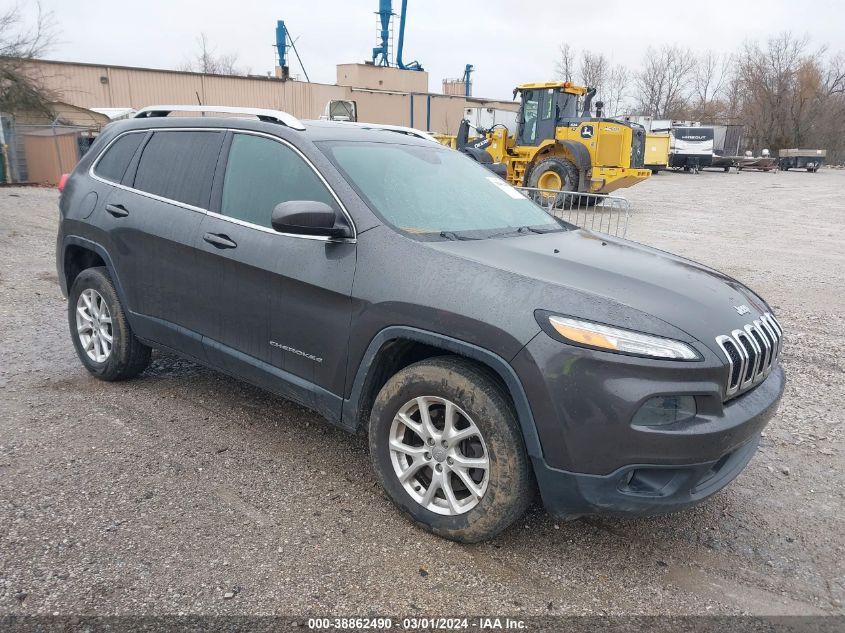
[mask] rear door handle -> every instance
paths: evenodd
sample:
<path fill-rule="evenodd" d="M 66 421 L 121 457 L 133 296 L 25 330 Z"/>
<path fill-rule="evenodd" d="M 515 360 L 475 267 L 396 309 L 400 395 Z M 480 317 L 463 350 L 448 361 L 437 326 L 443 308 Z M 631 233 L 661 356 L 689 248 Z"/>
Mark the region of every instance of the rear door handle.
<path fill-rule="evenodd" d="M 105 207 L 106 211 L 115 217 L 119 218 L 128 216 L 129 214 L 128 210 L 124 206 L 120 204 L 107 204 Z"/>
<path fill-rule="evenodd" d="M 205 233 L 203 239 L 208 243 L 220 249 L 231 248 L 236 248 L 238 245 L 225 234 Z"/>

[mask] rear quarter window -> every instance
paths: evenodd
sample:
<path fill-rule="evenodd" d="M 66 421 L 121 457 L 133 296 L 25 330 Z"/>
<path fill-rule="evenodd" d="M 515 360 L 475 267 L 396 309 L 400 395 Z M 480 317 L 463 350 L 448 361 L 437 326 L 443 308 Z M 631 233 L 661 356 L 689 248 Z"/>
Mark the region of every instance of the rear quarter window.
<path fill-rule="evenodd" d="M 206 209 L 209 203 L 212 183 L 215 169 L 224 134 L 217 131 L 156 131 L 146 145 L 141 156 L 134 180 L 133 188 L 149 193 L 196 207 Z"/>
<path fill-rule="evenodd" d="M 146 132 L 124 134 L 120 137 L 107 148 L 95 166 L 94 173 L 101 178 L 117 183 L 121 182 L 128 166 L 140 144 L 145 137 Z"/>

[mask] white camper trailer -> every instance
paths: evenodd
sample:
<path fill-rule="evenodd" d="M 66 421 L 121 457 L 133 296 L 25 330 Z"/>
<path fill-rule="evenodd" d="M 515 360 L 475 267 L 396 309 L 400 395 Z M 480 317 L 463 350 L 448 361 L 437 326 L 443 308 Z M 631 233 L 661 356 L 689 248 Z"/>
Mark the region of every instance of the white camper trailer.
<path fill-rule="evenodd" d="M 714 128 L 697 125 L 693 126 L 677 125 L 670 130 L 671 137 L 669 167 L 676 169 L 697 172 L 704 167 L 708 167 L 712 164 L 714 153 Z"/>

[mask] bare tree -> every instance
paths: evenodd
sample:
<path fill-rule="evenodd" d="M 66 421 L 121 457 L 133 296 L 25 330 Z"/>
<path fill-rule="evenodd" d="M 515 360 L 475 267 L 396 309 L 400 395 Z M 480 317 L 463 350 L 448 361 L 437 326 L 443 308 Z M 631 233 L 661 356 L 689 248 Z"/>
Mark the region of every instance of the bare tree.
<path fill-rule="evenodd" d="M 28 64 L 28 61 L 41 56 L 50 48 L 55 39 L 55 25 L 52 12 L 45 12 L 39 2 L 36 6 L 36 15 L 32 21 L 27 20 L 21 7 L 16 5 L 0 14 L 0 111 L 28 111 L 49 114 L 49 103 L 54 99 L 54 95 L 44 88 L 40 79 Z"/>
<path fill-rule="evenodd" d="M 596 89 L 597 93 L 594 103 L 600 100 L 605 103 L 605 112 L 610 115 L 620 113 L 627 94 L 628 70 L 622 65 L 612 66 L 610 60 L 601 53 L 585 50 L 578 56 L 575 50 L 569 44 L 565 43 L 560 46 L 559 58 L 556 64 L 556 74 L 559 79 L 565 81 L 575 81 L 585 86 Z"/>
<path fill-rule="evenodd" d="M 604 102 L 606 116 L 613 117 L 623 115 L 628 98 L 628 93 L 629 71 L 624 65 L 615 65 L 608 71 L 606 80 L 601 92 L 598 96 Z"/>
<path fill-rule="evenodd" d="M 609 59 L 602 54 L 584 50 L 581 57 L 579 68 L 579 81 L 585 86 L 596 89 L 596 98 L 594 102 L 602 101 L 605 107 L 604 111 L 607 116 L 615 116 L 621 114 L 627 93 L 628 71 L 623 65 L 612 65 Z"/>
<path fill-rule="evenodd" d="M 205 74 L 230 75 L 243 75 L 248 73 L 238 67 L 238 53 L 228 53 L 218 54 L 215 47 L 210 44 L 207 34 L 203 32 L 197 37 L 197 49 L 193 56 L 185 61 L 179 66 L 179 70 L 190 72 L 197 72 Z"/>
<path fill-rule="evenodd" d="M 736 57 L 732 54 L 731 62 L 726 71 L 726 75 L 722 93 L 722 118 L 728 122 L 737 122 L 740 118 L 740 112 L 742 92 L 742 87 L 740 79 Z"/>
<path fill-rule="evenodd" d="M 637 74 L 635 81 L 638 105 L 642 113 L 657 118 L 679 118 L 686 114 L 687 104 L 686 92 L 691 80 L 692 72 L 695 66 L 695 58 L 691 52 L 676 45 L 665 45 L 659 49 L 648 48 L 644 58 L 641 71 Z"/>
<path fill-rule="evenodd" d="M 803 144 L 813 136 L 812 132 L 830 89 L 825 86 L 824 70 L 819 60 L 825 51 L 810 51 L 808 38 L 795 38 L 788 32 L 768 40 L 764 47 L 756 42 L 747 42 L 740 53 L 737 66 L 740 95 L 740 108 L 743 121 L 749 131 L 752 142 L 775 149 Z M 832 87 L 837 84 L 834 76 Z"/>
<path fill-rule="evenodd" d="M 566 81 L 572 81 L 573 79 L 575 62 L 574 58 L 575 54 L 573 50 L 569 44 L 565 43 L 560 45 L 559 54 L 559 58 L 555 65 L 556 73 L 559 79 Z"/>
<path fill-rule="evenodd" d="M 825 93 L 822 110 L 816 123 L 813 141 L 817 147 L 828 149 L 828 159 L 833 162 L 842 163 L 845 159 L 845 54 L 840 53 L 828 61 L 825 74 L 824 87 Z"/>
<path fill-rule="evenodd" d="M 825 75 L 825 88 L 828 95 L 845 94 L 845 53 L 840 52 L 829 61 Z"/>
<path fill-rule="evenodd" d="M 744 125 L 746 142 L 756 151 L 766 148 L 774 150 L 801 145 L 827 149 L 830 161 L 845 161 L 845 52 L 828 55 L 825 47 L 813 46 L 807 38 L 796 37 L 787 32 L 762 42 L 749 41 L 729 56 L 709 52 L 698 56 L 676 44 L 647 49 L 638 73 L 631 73 L 622 65 L 613 66 L 603 54 L 589 51 L 576 52 L 569 44 L 562 44 L 556 68 L 560 79 L 579 82 L 597 89 L 597 99 L 605 102 L 605 114 L 617 117 L 624 113 L 628 104 L 635 101 L 639 113 L 659 118 L 699 120 L 706 123 L 740 123 Z"/>
<path fill-rule="evenodd" d="M 579 66 L 578 80 L 584 85 L 591 88 L 596 88 L 599 93 L 603 87 L 606 81 L 610 64 L 607 58 L 601 53 L 595 53 L 586 49 L 581 56 Z"/>
<path fill-rule="evenodd" d="M 724 116 L 725 105 L 722 100 L 729 78 L 732 61 L 731 56 L 720 56 L 712 51 L 708 51 L 696 60 L 691 79 L 691 117 L 703 121 L 713 121 Z"/>

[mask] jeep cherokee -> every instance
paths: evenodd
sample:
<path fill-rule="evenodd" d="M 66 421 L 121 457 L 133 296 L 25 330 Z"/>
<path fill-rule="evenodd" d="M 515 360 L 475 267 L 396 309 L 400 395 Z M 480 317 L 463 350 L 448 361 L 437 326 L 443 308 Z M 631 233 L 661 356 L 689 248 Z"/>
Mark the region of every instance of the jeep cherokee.
<path fill-rule="evenodd" d="M 386 493 L 413 522 L 447 538 L 471 543 L 494 536 L 522 515 L 537 490 L 550 513 L 568 518 L 597 513 L 639 515 L 673 511 L 699 502 L 734 480 L 755 453 L 763 427 L 775 412 L 786 381 L 779 363 L 784 332 L 764 300 L 734 279 L 694 262 L 632 242 L 581 229 L 558 220 L 471 159 L 427 140 L 389 130 L 324 121 L 301 122 L 285 112 L 237 109 L 254 117 L 167 117 L 174 111 L 214 110 L 232 116 L 236 109 L 163 106 L 144 109 L 134 119 L 108 125 L 65 183 L 60 201 L 57 264 L 73 342 L 83 366 L 101 380 L 116 381 L 139 375 L 149 363 L 152 346 L 171 351 L 305 405 L 346 430 L 367 432 L 373 467 Z"/>

